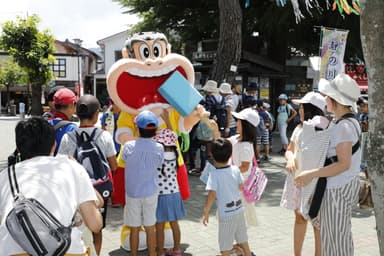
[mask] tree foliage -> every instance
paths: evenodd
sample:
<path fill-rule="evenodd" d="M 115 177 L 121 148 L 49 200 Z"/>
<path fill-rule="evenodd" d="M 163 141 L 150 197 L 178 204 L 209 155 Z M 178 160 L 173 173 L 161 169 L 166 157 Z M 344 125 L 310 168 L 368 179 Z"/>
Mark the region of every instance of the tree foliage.
<path fill-rule="evenodd" d="M 180 52 L 183 48 L 187 49 L 188 56 L 188 49 L 196 47 L 197 42 L 205 39 L 218 38 L 219 21 L 218 18 L 218 5 L 217 1 L 207 0 L 196 0 L 192 1 L 188 0 L 112 0 L 129 9 L 125 13 L 137 14 L 143 20 L 132 28 L 132 32 L 147 31 L 158 31 L 166 34 L 172 45 L 175 50 Z"/>
<path fill-rule="evenodd" d="M 19 66 L 14 62 L 8 62 L 0 64 L 0 86 L 6 86 L 8 87 L 16 85 L 25 82 L 26 80 L 25 74 Z"/>
<path fill-rule="evenodd" d="M 34 15 L 25 18 L 17 17 L 17 21 L 6 21 L 2 27 L 2 34 L 0 38 L 0 48 L 8 52 L 14 60 L 27 74 L 29 84 L 32 85 L 32 115 L 40 115 L 42 111 L 41 101 L 41 91 L 42 86 L 47 84 L 53 77 L 50 66 L 54 60 L 53 54 L 54 52 L 54 38 L 49 31 L 39 31 L 37 27 L 40 20 L 38 16 Z"/>
<path fill-rule="evenodd" d="M 320 34 L 319 26 L 333 27 L 341 29 L 349 29 L 349 33 L 345 58 L 347 63 L 350 59 L 363 59 L 360 40 L 359 16 L 349 15 L 342 17 L 336 12 L 327 9 L 324 1 L 320 1 L 322 12 L 315 10 L 308 14 L 301 5 L 302 12 L 306 17 L 297 25 L 289 0 L 285 7 L 276 5 L 276 2 L 271 0 L 251 1 L 250 7 L 245 8 L 245 0 L 232 0 L 240 4 L 243 16 L 241 41 L 244 47 L 247 42 L 251 42 L 251 47 L 260 47 L 265 41 L 269 48 L 269 57 L 278 62 L 283 62 L 288 57 L 289 49 L 293 48 L 305 55 L 315 55 L 319 54 Z M 170 38 L 171 43 L 180 51 L 180 47 L 185 47 L 187 57 L 191 56 L 190 51 L 195 51 L 197 42 L 207 39 L 218 39 L 220 28 L 218 0 L 197 0 L 193 1 L 183 0 L 113 0 L 128 8 L 128 13 L 139 15 L 143 20 L 132 29 L 136 31 L 158 30 L 166 33 Z M 258 32 L 260 36 L 256 39 L 252 37 L 253 32 Z"/>
<path fill-rule="evenodd" d="M 0 87 L 5 86 L 7 89 L 7 105 L 9 108 L 10 98 L 10 87 L 21 83 L 25 83 L 26 82 L 26 78 L 25 74 L 19 66 L 14 62 L 8 62 L 0 64 Z"/>

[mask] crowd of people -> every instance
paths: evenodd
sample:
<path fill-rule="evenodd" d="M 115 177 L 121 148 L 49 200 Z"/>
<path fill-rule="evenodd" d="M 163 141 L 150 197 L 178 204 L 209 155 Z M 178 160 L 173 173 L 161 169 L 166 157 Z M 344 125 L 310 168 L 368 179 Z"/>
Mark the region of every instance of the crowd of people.
<path fill-rule="evenodd" d="M 121 110 L 111 100 L 109 108 L 102 115 L 100 128 L 95 127 L 99 117 L 100 104 L 96 97 L 89 95 L 78 97 L 68 88 L 54 88 L 49 95 L 50 112 L 45 114 L 43 118 L 35 117 L 20 121 L 15 129 L 17 150 L 22 161 L 16 165 L 16 172 L 23 195 L 37 199 L 66 226 L 71 225 L 73 216 L 81 216 L 82 221 L 72 226 L 71 242 L 67 255 L 100 255 L 102 244 L 102 230 L 105 225 L 109 200 L 112 206 L 124 206 L 124 224 L 130 227 L 130 245 L 131 255 L 137 255 L 141 227 L 145 228 L 148 255 L 182 255 L 180 244 L 182 232 L 178 222 L 186 215 L 177 177 L 180 154 L 185 157 L 189 175 L 200 176 L 204 170 L 208 194 L 203 212 L 203 224 L 208 226 L 211 206 L 217 201 L 219 227 L 218 238 L 221 255 L 254 255 L 248 243 L 247 228 L 256 225 L 256 206 L 244 199 L 242 188 L 253 167 L 262 161 L 270 161 L 272 130 L 277 126 L 282 144 L 280 153 L 285 155 L 287 176 L 280 205 L 294 212 L 294 255 L 300 255 L 308 222 L 312 223 L 315 236 L 315 255 L 353 255 L 353 243 L 351 229 L 352 210 L 358 201 L 359 183 L 359 172 L 366 169 L 365 157 L 361 162 L 361 155 L 366 144 L 360 141 L 361 132 L 366 136 L 368 121 L 367 100 L 359 99 L 360 111 L 356 118 L 357 108 L 356 103 L 361 93 L 355 81 L 342 73 L 332 81 L 320 81 L 319 92 L 309 92 L 301 99 L 291 101 L 298 106 L 298 112 L 289 104 L 287 95 L 281 94 L 278 98 L 277 117 L 273 117 L 268 103 L 242 92 L 241 87 L 209 80 L 203 87 L 204 99 L 201 103 L 210 114 L 209 120 L 201 120 L 190 131 L 190 150 L 180 153 L 178 136 L 170 127 L 159 129 L 158 116 L 150 111 L 142 111 L 135 118 L 134 122 L 139 132 L 138 138 L 121 145 L 116 141 L 116 124 Z M 8 233 L 4 221 L 12 206 L 13 199 L 6 172 L 0 172 L 0 248 L 6 248 L 1 255 L 27 255 Z M 173 248 L 164 249 L 164 226 L 169 221 L 173 236 Z M 286 132 L 288 125 L 298 115 L 300 120 L 289 139 Z M 320 155 L 312 153 L 324 147 L 325 164 L 313 165 Z M 319 136 L 321 131 L 325 143 L 314 145 L 309 139 L 315 134 Z M 303 191 L 313 183 L 313 201 L 308 202 Z M 75 112 L 80 121 L 79 127 L 71 120 Z M 91 151 L 99 157 L 95 158 L 84 151 Z M 124 168 L 119 168 L 118 161 L 124 161 Z M 332 113 L 333 121 L 328 117 L 326 113 Z M 102 166 L 108 168 L 101 174 Z M 198 151 L 200 161 L 195 160 Z"/>

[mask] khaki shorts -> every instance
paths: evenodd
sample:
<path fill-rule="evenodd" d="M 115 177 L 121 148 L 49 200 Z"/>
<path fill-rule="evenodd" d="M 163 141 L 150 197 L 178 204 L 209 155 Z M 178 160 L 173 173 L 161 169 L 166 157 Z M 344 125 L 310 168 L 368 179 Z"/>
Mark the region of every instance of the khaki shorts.
<path fill-rule="evenodd" d="M 156 210 L 157 206 L 158 194 L 153 195 L 148 197 L 142 198 L 133 198 L 126 196 L 126 203 L 124 211 L 124 224 L 131 227 L 138 227 L 143 226 L 147 227 L 152 226 L 156 224 Z"/>

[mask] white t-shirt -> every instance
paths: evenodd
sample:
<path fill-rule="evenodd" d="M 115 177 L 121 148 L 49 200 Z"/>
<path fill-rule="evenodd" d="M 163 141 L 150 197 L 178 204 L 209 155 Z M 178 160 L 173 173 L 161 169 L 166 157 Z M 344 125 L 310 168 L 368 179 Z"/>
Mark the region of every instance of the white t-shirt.
<path fill-rule="evenodd" d="M 116 152 L 113 139 L 110 133 L 106 131 L 103 131 L 101 135 L 95 141 L 99 148 L 106 158 L 111 157 L 116 155 Z M 74 155 L 76 148 L 76 142 L 72 139 L 66 133 L 62 138 L 58 152 L 60 154 L 64 154 L 72 156 Z M 90 135 L 96 127 L 82 127 L 84 128 L 79 127 L 74 131 L 70 132 L 72 133 L 76 132 L 80 134 L 84 131 Z M 98 134 L 98 131 L 95 133 Z"/>
<path fill-rule="evenodd" d="M 84 168 L 75 161 L 70 159 L 66 156 L 49 157 L 47 156 L 40 156 L 18 163 L 15 167 L 16 174 L 20 192 L 27 198 L 35 198 L 66 227 L 70 225 L 75 212 L 79 205 L 87 201 L 96 201 L 97 199 L 95 192 L 88 175 Z M 10 235 L 5 225 L 5 221 L 6 217 L 13 207 L 13 199 L 9 184 L 8 174 L 7 170 L 0 171 L 0 245 L 1 255 L 10 255 L 23 253 L 24 251 L 13 239 Z M 71 245 L 67 253 L 79 254 L 85 252 L 85 247 L 81 238 L 82 234 L 78 228 L 74 227 L 71 234 Z"/>
<path fill-rule="evenodd" d="M 238 135 L 232 136 L 228 139 L 231 143 L 233 147 L 232 156 L 230 163 L 240 167 L 242 162 L 250 162 L 249 168 L 246 172 L 242 172 L 242 174 L 245 181 L 247 177 L 248 177 L 252 168 L 252 164 L 254 155 L 254 151 L 253 144 L 249 142 L 244 141 L 238 141 L 239 134 Z"/>
<path fill-rule="evenodd" d="M 348 120 L 342 120 L 338 123 L 329 128 L 330 130 L 330 144 L 328 149 L 327 156 L 328 157 L 336 156 L 336 146 L 340 143 L 347 142 L 351 142 L 353 146 L 359 139 L 360 134 L 359 128 L 359 124 L 357 120 L 353 118 L 349 118 Z M 327 189 L 338 188 L 348 183 L 355 177 L 359 175 L 361 158 L 361 149 L 359 148 L 352 156 L 351 160 L 351 164 L 349 169 L 335 176 L 327 178 Z"/>
<path fill-rule="evenodd" d="M 243 183 L 243 180 L 238 167 L 233 165 L 225 167 L 221 168 L 216 168 L 210 171 L 206 186 L 206 190 L 216 191 L 216 195 L 218 211 L 219 218 L 221 218 L 234 215 L 244 211 L 243 204 L 242 206 L 239 185 Z"/>

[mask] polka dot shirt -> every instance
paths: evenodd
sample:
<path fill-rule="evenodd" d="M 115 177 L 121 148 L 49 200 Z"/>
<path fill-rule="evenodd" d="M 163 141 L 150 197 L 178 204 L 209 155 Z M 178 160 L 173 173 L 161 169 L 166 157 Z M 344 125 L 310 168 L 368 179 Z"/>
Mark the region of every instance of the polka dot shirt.
<path fill-rule="evenodd" d="M 163 165 L 163 169 L 159 168 L 158 169 L 158 177 L 159 195 L 170 194 L 179 192 L 179 189 L 177 181 L 177 176 L 176 178 L 177 172 L 176 155 L 173 157 L 175 158 L 170 160 L 164 159 Z"/>

